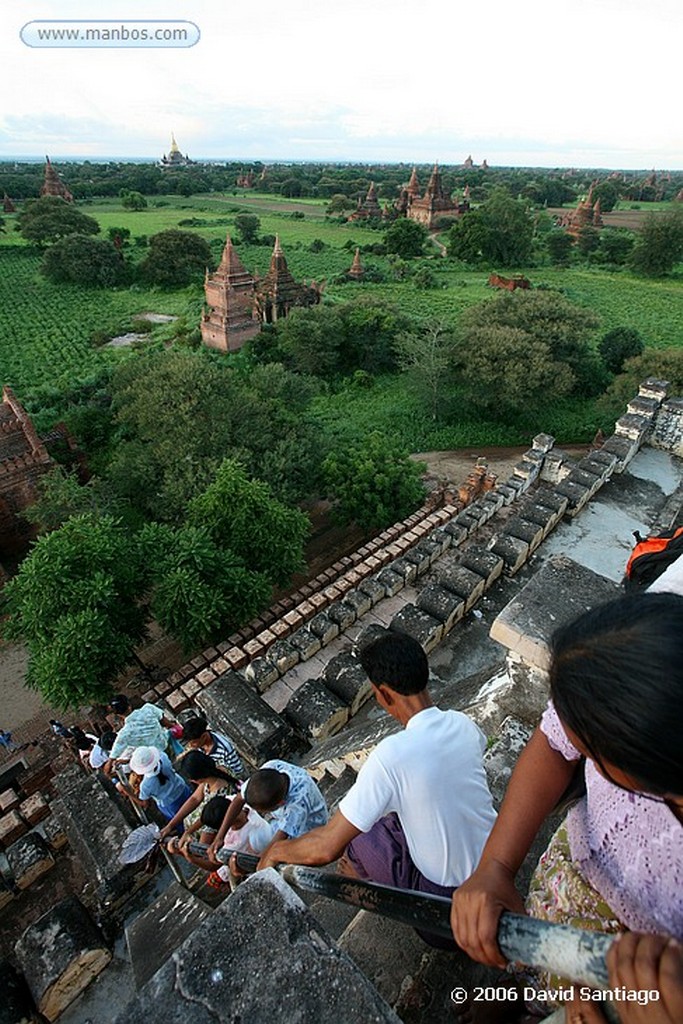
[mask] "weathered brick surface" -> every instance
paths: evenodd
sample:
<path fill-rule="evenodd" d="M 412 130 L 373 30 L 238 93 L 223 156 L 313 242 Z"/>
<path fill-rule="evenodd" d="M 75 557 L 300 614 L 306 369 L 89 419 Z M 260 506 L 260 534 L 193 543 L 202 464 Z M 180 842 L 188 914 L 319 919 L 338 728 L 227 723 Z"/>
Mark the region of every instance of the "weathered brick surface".
<path fill-rule="evenodd" d="M 463 598 L 442 586 L 432 583 L 422 589 L 417 600 L 417 607 L 426 612 L 434 618 L 443 623 L 444 629 L 444 634 L 449 632 L 453 626 L 463 615 L 465 611 L 465 602 Z"/>
<path fill-rule="evenodd" d="M 408 634 L 420 643 L 427 654 L 439 643 L 443 635 L 443 623 L 433 617 L 412 604 L 407 604 L 395 615 L 391 622 L 391 629 Z"/>

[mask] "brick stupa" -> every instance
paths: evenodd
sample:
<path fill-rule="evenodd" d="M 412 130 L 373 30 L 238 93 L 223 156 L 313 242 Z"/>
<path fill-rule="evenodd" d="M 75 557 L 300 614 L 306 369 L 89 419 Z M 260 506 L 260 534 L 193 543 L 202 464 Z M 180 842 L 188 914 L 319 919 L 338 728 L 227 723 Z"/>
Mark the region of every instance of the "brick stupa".
<path fill-rule="evenodd" d="M 311 306 L 320 302 L 320 289 L 314 284 L 309 285 L 297 283 L 289 269 L 277 235 L 268 272 L 264 278 L 256 281 L 256 300 L 258 316 L 263 323 L 273 323 L 287 315 L 291 308 L 298 306 Z"/>
<path fill-rule="evenodd" d="M 444 217 L 456 218 L 466 211 L 464 206 L 459 206 L 444 190 L 438 165 L 435 163 L 424 197 L 412 199 L 407 211 L 407 217 L 422 224 L 430 230 L 435 227 L 437 220 Z"/>
<path fill-rule="evenodd" d="M 46 156 L 46 161 L 44 182 L 39 193 L 41 197 L 48 196 L 58 197 L 67 202 L 72 202 L 74 197 L 70 191 L 61 180 L 57 172 L 53 166 L 48 156 Z"/>
<path fill-rule="evenodd" d="M 255 314 L 255 281 L 253 276 L 244 268 L 228 234 L 219 267 L 215 273 L 206 275 L 204 288 L 208 311 L 204 314 L 201 325 L 202 342 L 207 346 L 225 352 L 235 351 L 241 348 L 245 342 L 259 333 L 260 326 Z"/>

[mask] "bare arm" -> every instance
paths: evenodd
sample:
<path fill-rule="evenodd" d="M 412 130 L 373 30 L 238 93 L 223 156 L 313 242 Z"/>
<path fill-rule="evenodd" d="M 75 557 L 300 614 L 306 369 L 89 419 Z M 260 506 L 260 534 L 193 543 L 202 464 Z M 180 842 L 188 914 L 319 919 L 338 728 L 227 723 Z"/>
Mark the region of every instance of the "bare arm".
<path fill-rule="evenodd" d="M 356 836 L 360 834 L 360 830 L 351 824 L 338 810 L 327 824 L 294 839 L 278 838 L 282 833 L 277 833 L 270 845 L 263 854 L 259 863 L 259 869 L 281 863 L 291 863 L 303 865 L 325 865 L 336 859 Z"/>
<path fill-rule="evenodd" d="M 514 886 L 514 879 L 542 823 L 563 794 L 576 769 L 576 762 L 571 762 L 551 748 L 544 734 L 537 728 L 521 755 L 511 777 L 498 818 L 486 844 L 478 867 L 469 879 L 454 892 L 451 919 L 454 937 L 462 949 L 475 960 L 497 966 L 504 966 L 505 960 L 497 945 L 496 936 L 499 917 L 503 910 L 523 911 L 523 903 Z"/>
<path fill-rule="evenodd" d="M 160 834 L 162 838 L 168 836 L 175 828 L 179 824 L 183 821 L 185 817 L 201 804 L 203 797 L 203 787 L 198 786 L 173 817 L 162 830 Z"/>
<path fill-rule="evenodd" d="M 215 838 L 208 848 L 207 855 L 214 864 L 219 863 L 216 856 L 217 851 L 222 847 L 224 836 L 245 806 L 245 802 L 242 795 L 238 794 L 231 800 L 230 804 Z"/>

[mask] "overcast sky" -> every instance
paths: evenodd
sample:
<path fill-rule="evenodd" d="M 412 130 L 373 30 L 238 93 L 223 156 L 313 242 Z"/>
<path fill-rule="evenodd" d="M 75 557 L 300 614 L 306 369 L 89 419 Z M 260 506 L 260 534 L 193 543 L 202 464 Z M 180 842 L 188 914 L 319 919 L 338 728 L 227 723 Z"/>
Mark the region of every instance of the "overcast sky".
<path fill-rule="evenodd" d="M 304 159 L 461 163 L 470 153 L 476 163 L 627 168 L 683 168 L 683 120 L 680 115 L 682 0 L 486 0 L 466 4 L 442 0 L 148 0 L 3 0 L 0 55 L 0 157 L 158 157 L 169 148 L 171 130 L 183 151 L 196 159 Z M 31 49 L 20 40 L 20 28 L 29 21 L 89 18 L 107 19 L 181 19 L 195 22 L 202 35 L 196 46 L 184 49 Z"/>

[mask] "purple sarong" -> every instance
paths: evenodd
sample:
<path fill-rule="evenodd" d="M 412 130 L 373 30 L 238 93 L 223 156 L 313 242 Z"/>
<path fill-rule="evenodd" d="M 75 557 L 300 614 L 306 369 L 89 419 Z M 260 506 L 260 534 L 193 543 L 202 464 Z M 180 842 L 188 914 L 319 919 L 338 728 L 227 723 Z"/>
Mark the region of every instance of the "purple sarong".
<path fill-rule="evenodd" d="M 397 815 L 392 812 L 378 821 L 368 832 L 359 834 L 346 848 L 345 855 L 359 878 L 400 889 L 417 891 L 450 898 L 456 887 L 446 887 L 433 882 L 425 877 L 414 864 L 410 855 L 405 836 Z M 455 942 L 416 928 L 421 938 L 432 947 L 447 950 L 457 949 Z"/>

